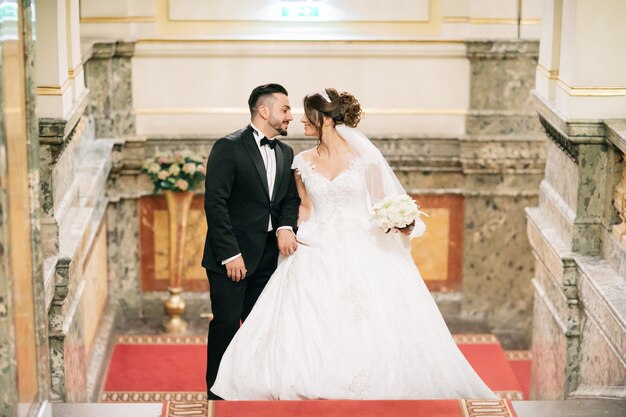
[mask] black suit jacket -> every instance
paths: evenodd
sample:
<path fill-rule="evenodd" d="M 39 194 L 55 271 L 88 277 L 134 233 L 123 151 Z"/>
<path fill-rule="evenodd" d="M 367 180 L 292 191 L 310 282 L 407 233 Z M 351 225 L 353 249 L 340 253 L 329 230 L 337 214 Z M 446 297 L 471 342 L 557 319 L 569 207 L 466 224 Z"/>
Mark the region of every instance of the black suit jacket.
<path fill-rule="evenodd" d="M 205 211 L 208 227 L 202 264 L 209 271 L 225 273 L 225 268 L 221 262 L 241 252 L 249 275 L 253 274 L 260 261 L 267 238 L 268 221 L 270 216 L 274 230 L 282 226 L 291 226 L 295 232 L 300 201 L 291 169 L 293 158 L 293 150 L 287 145 L 277 140 L 277 145 L 274 150 L 276 157 L 276 178 L 272 195 L 269 195 L 265 166 L 253 135 L 253 128 L 249 126 L 218 140 L 213 146 L 207 164 L 206 174 Z"/>

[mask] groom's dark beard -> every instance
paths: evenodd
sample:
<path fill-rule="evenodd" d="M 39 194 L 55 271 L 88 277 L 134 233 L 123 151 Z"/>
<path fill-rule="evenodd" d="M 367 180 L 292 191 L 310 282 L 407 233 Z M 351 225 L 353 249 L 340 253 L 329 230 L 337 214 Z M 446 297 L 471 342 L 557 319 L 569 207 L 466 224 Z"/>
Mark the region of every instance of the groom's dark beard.
<path fill-rule="evenodd" d="M 277 133 L 281 136 L 287 136 L 288 134 L 287 130 L 281 128 L 282 122 L 283 121 L 279 122 L 269 122 L 268 124 L 273 128 L 274 128 Z"/>

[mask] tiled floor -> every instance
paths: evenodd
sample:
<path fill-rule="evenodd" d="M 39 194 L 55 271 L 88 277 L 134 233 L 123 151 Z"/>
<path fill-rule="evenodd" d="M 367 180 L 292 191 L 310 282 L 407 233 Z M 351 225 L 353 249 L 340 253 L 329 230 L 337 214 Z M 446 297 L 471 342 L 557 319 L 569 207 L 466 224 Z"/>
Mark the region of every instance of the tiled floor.
<path fill-rule="evenodd" d="M 626 416 L 626 400 L 589 399 L 587 400 L 547 401 L 522 401 L 512 402 L 518 417 L 622 417 Z"/>

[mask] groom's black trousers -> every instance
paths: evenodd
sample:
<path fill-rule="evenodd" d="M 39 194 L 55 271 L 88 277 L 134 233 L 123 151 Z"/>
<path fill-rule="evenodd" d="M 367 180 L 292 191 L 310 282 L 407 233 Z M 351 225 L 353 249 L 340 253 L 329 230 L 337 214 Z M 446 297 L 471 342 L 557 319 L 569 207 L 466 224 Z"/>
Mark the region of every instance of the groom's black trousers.
<path fill-rule="evenodd" d="M 206 381 L 210 399 L 215 399 L 210 390 L 216 378 L 221 359 L 228 345 L 239 328 L 241 322 L 245 320 L 272 274 L 276 268 L 278 256 L 277 239 L 274 231 L 270 231 L 268 235 L 261 260 L 253 274 L 238 282 L 234 282 L 225 274 L 206 271 L 210 286 L 210 295 L 212 311 L 214 318 L 210 321 L 208 336 Z"/>

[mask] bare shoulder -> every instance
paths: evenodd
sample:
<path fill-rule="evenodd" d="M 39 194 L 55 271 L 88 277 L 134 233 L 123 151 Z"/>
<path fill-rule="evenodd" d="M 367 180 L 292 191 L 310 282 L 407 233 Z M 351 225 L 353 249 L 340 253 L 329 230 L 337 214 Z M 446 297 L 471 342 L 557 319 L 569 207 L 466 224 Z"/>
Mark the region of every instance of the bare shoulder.
<path fill-rule="evenodd" d="M 316 148 L 311 148 L 300 153 L 301 157 L 306 161 L 310 163 L 313 163 L 317 157 L 317 153 Z"/>

